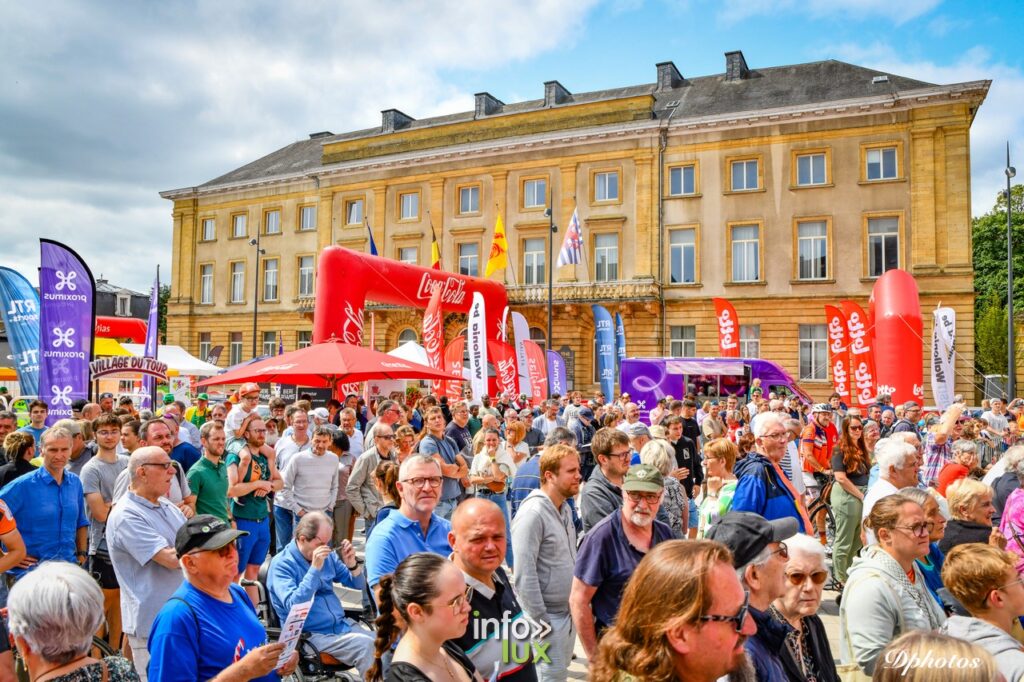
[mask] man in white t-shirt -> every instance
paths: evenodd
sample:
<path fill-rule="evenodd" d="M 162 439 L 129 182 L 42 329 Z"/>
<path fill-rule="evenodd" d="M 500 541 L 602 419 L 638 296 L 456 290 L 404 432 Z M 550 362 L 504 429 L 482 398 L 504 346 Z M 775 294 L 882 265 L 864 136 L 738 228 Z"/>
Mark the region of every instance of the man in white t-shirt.
<path fill-rule="evenodd" d="M 868 490 L 863 501 L 862 520 L 867 519 L 874 505 L 878 500 L 896 493 L 902 488 L 916 486 L 918 482 L 919 459 L 917 450 L 914 446 L 900 439 L 889 438 L 880 440 L 876 445 L 874 450 L 879 469 L 879 478 Z M 874 534 L 869 530 L 865 529 L 866 545 L 875 544 Z"/>
<path fill-rule="evenodd" d="M 533 427 L 541 431 L 546 437 L 554 428 L 565 425 L 563 421 L 558 416 L 558 404 L 554 399 L 550 399 L 544 402 L 544 411 L 542 415 L 534 419 Z"/>
<path fill-rule="evenodd" d="M 986 430 L 994 440 L 1002 440 L 1007 433 L 1008 425 L 1008 420 L 1003 401 L 999 398 L 993 398 L 991 401 L 991 409 L 982 414 L 981 418 L 985 420 L 988 425 Z"/>

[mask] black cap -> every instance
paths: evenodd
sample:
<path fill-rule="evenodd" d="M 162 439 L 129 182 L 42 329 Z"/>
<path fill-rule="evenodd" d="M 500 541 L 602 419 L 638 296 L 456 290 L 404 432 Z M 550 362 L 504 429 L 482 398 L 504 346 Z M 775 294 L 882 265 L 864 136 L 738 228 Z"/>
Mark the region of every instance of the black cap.
<path fill-rule="evenodd" d="M 88 402 L 87 400 L 83 399 L 77 399 L 71 403 L 71 407 L 73 411 L 81 412 L 82 410 Z"/>
<path fill-rule="evenodd" d="M 199 514 L 187 521 L 177 532 L 175 542 L 176 553 L 179 558 L 194 550 L 213 550 L 220 549 L 241 536 L 248 535 L 248 532 L 234 529 L 227 523 L 218 517 L 207 514 Z"/>
<path fill-rule="evenodd" d="M 706 533 L 706 538 L 720 543 L 728 547 L 733 554 L 734 568 L 742 568 L 756 558 L 770 543 L 783 541 L 797 534 L 799 527 L 797 520 L 791 517 L 787 517 L 770 521 L 755 513 L 734 511 L 728 513 Z"/>

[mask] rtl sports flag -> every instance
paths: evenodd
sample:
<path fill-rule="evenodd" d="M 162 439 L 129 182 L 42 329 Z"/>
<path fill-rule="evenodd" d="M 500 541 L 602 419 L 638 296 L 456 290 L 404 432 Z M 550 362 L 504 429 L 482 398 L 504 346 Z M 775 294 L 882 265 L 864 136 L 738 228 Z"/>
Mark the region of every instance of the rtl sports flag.
<path fill-rule="evenodd" d="M 491 248 L 485 271 L 485 277 L 490 277 L 490 275 L 496 271 L 506 268 L 508 263 L 508 244 L 500 212 L 497 216 Z"/>
<path fill-rule="evenodd" d="M 865 409 L 874 403 L 876 398 L 876 387 L 873 351 L 873 329 L 869 326 L 868 318 L 862 307 L 854 301 L 842 301 L 840 306 L 846 317 L 850 359 L 850 371 L 852 376 L 851 391 L 851 398 L 856 400 L 858 405 Z"/>
<path fill-rule="evenodd" d="M 581 257 L 582 237 L 580 225 L 578 217 L 578 210 L 575 208 L 567 229 L 557 262 L 557 266 L 561 266 L 580 263 Z"/>
<path fill-rule="evenodd" d="M 11 348 L 20 386 L 21 396 L 36 396 L 38 391 L 40 335 L 39 315 L 40 309 L 39 294 L 26 278 L 14 270 L 0 266 L 0 310 Z"/>
<path fill-rule="evenodd" d="M 463 377 L 464 356 L 466 345 L 466 337 L 461 335 L 454 339 L 446 346 L 444 355 L 445 367 L 449 372 L 459 377 Z M 445 394 L 451 402 L 462 398 L 462 379 L 454 379 L 445 382 Z"/>
<path fill-rule="evenodd" d="M 434 288 L 423 318 L 423 345 L 426 352 L 429 367 L 441 370 L 444 366 L 443 351 L 443 321 L 440 303 L 443 287 L 439 286 Z M 442 380 L 436 379 L 432 381 L 432 394 L 440 395 L 442 387 Z"/>
<path fill-rule="evenodd" d="M 602 391 L 609 402 L 614 398 L 615 341 L 612 317 L 606 308 L 599 305 L 592 305 L 592 309 L 595 323 L 595 338 L 599 379 Z"/>
<path fill-rule="evenodd" d="M 527 372 L 531 387 L 531 404 L 535 406 L 540 404 L 543 400 L 547 399 L 547 376 L 545 356 L 544 350 L 535 341 L 525 340 L 523 344 L 526 357 Z"/>
<path fill-rule="evenodd" d="M 825 305 L 826 324 L 829 344 L 830 366 L 831 364 L 834 391 L 839 394 L 843 402 L 847 402 L 850 395 L 850 376 L 847 323 L 845 315 L 841 309 L 832 305 Z"/>
<path fill-rule="evenodd" d="M 432 234 L 431 255 L 431 268 L 438 270 L 441 270 L 441 258 L 439 245 L 432 224 L 431 227 Z"/>
<path fill-rule="evenodd" d="M 620 313 L 615 313 L 615 320 L 616 348 L 616 375 L 619 376 L 621 365 L 621 361 L 626 358 L 626 340 L 623 320 Z"/>
<path fill-rule="evenodd" d="M 725 357 L 739 357 L 739 325 L 738 316 L 734 307 L 728 300 L 721 298 L 713 298 L 716 314 L 716 318 L 719 334 L 720 356 Z"/>

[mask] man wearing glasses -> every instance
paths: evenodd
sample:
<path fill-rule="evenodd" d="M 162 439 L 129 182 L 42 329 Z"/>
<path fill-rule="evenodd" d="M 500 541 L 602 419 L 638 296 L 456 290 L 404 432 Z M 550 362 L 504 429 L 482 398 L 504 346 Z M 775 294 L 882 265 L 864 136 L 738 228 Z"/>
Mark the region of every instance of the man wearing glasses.
<path fill-rule="evenodd" d="M 614 623 L 626 583 L 648 551 L 660 542 L 673 539 L 673 533 L 668 525 L 656 520 L 663 494 L 664 484 L 660 471 L 653 466 L 642 464 L 628 468 L 621 489 L 621 510 L 610 514 L 588 532 L 579 548 L 570 595 L 570 607 L 572 618 L 588 659 L 592 660 L 596 653 L 598 640 L 604 630 Z M 629 454 L 627 441 L 625 462 Z"/>
<path fill-rule="evenodd" d="M 382 520 L 374 529 L 366 544 L 366 570 L 368 585 L 375 589 L 382 576 L 393 572 L 400 562 L 410 555 L 419 552 L 429 552 L 448 557 L 451 552 L 448 536 L 451 530 L 450 522 L 434 513 L 440 496 L 443 477 L 440 466 L 434 458 L 420 454 L 412 454 L 401 464 L 397 486 L 401 499 L 400 508 Z"/>
<path fill-rule="evenodd" d="M 401 420 L 403 411 L 399 404 L 391 399 L 381 401 L 378 406 L 375 420 L 367 426 L 366 435 L 364 440 L 368 442 L 373 440 L 377 429 L 385 426 L 389 428 L 393 431 Z"/>
<path fill-rule="evenodd" d="M 806 516 L 802 501 L 793 484 L 786 476 L 781 467 L 781 461 L 785 457 L 788 432 L 782 420 L 774 414 L 767 414 L 757 423 L 756 440 L 756 451 L 751 453 L 738 464 L 735 471 L 738 481 L 732 504 L 731 511 L 752 512 L 770 521 L 790 517 L 799 523 L 803 531 L 813 535 L 813 528 Z"/>
<path fill-rule="evenodd" d="M 749 597 L 749 611 L 757 626 L 757 632 L 746 639 L 745 648 L 755 668 L 758 680 L 785 680 L 787 676 L 778 653 L 785 648 L 787 635 L 794 628 L 773 617 L 767 612 L 773 601 L 785 594 L 785 570 L 789 554 L 784 541 L 798 534 L 798 524 L 793 518 L 785 518 L 769 521 L 756 514 L 732 511 L 727 514 L 708 531 L 707 538 L 723 544 L 733 553 L 734 566 Z"/>
<path fill-rule="evenodd" d="M 111 560 L 121 591 L 122 628 L 132 649 L 134 664 L 141 679 L 146 680 L 149 658 L 148 641 L 153 623 L 160 608 L 181 585 L 182 577 L 174 547 L 176 533 L 187 522 L 181 511 L 167 498 L 175 469 L 168 453 L 159 446 L 145 446 L 132 453 L 127 467 L 131 480 L 129 491 L 114 505 L 107 518 L 106 534 Z"/>
<path fill-rule="evenodd" d="M 601 521 L 622 506 L 622 486 L 629 467 L 631 452 L 628 435 L 616 429 L 602 428 L 596 432 L 591 442 L 591 450 L 597 461 L 597 465 L 584 487 L 580 497 L 580 509 L 584 533 L 588 532 Z"/>
<path fill-rule="evenodd" d="M 378 512 L 383 504 L 383 499 L 374 482 L 374 474 L 379 464 L 385 461 L 393 461 L 397 463 L 394 434 L 390 426 L 381 425 L 376 429 L 373 439 L 373 446 L 363 452 L 355 462 L 346 485 L 346 497 L 352 505 L 354 512 L 364 520 L 364 533 L 367 539 L 374 526 Z"/>
<path fill-rule="evenodd" d="M 85 439 L 80 422 L 70 419 L 60 419 L 53 426 L 62 428 L 72 434 L 72 448 L 70 458 L 66 466 L 67 470 L 80 476 L 84 466 L 94 455 L 96 451 L 96 443 L 89 443 Z"/>
<path fill-rule="evenodd" d="M 228 414 L 225 421 L 225 427 L 226 435 L 230 445 L 232 440 L 240 439 L 244 437 L 245 424 L 247 420 L 258 413 L 256 409 L 259 403 L 260 389 L 258 384 L 250 382 L 241 386 L 238 392 L 239 401 Z"/>

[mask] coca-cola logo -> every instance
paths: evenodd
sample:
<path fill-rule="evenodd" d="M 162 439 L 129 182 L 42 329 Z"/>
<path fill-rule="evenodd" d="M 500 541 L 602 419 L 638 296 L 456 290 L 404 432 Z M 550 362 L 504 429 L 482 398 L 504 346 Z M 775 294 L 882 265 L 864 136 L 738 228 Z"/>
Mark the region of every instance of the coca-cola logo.
<path fill-rule="evenodd" d="M 718 317 L 718 321 L 720 340 L 720 347 L 723 351 L 732 349 L 737 347 L 737 343 L 734 337 L 735 333 L 735 322 L 729 310 L 723 310 Z"/>
<path fill-rule="evenodd" d="M 503 391 L 515 391 L 515 387 L 517 375 L 514 361 L 511 358 L 507 359 L 499 360 L 497 368 Z"/>
<path fill-rule="evenodd" d="M 429 273 L 423 273 L 416 295 L 419 300 L 429 300 L 433 294 L 435 289 L 441 288 L 441 302 L 447 304 L 455 306 L 463 304 L 467 293 L 464 281 L 455 277 L 450 276 L 443 279 L 432 279 Z"/>
<path fill-rule="evenodd" d="M 342 328 L 342 338 L 345 343 L 356 345 L 362 345 L 363 321 L 363 311 L 361 307 L 357 310 L 350 301 L 346 301 L 344 310 L 345 318 Z"/>

